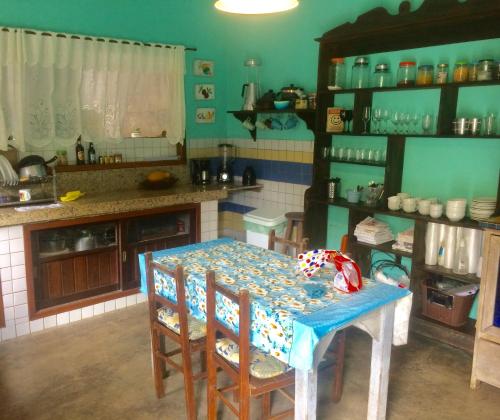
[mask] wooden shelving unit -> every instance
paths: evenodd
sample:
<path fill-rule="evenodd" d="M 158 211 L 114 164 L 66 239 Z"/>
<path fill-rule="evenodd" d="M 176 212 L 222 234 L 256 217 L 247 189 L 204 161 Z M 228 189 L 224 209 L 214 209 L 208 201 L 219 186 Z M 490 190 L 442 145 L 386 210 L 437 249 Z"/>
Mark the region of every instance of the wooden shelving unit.
<path fill-rule="evenodd" d="M 313 181 L 305 196 L 305 234 L 310 238 L 311 246 L 318 248 L 326 245 L 328 209 L 332 205 L 346 208 L 348 212 L 348 249 L 366 276 L 371 268 L 371 255 L 373 250 L 391 253 L 398 262 L 404 257 L 411 258 L 412 264 L 410 287 L 415 295 L 413 301 L 413 329 L 422 334 L 438 339 L 472 352 L 474 329 L 470 322 L 463 328 L 454 328 L 421 316 L 421 299 L 420 284 L 426 278 L 440 276 L 450 277 L 466 283 L 479 283 L 480 279 L 475 276 L 459 276 L 441 267 L 425 265 L 425 230 L 429 222 L 475 229 L 482 229 L 477 222 L 466 218 L 458 222 L 453 222 L 444 217 L 435 219 L 415 213 L 396 212 L 386 209 L 386 198 L 401 192 L 406 140 L 425 141 L 437 138 L 469 138 L 473 141 L 484 141 L 488 139 L 499 139 L 500 135 L 486 136 L 456 135 L 452 134 L 452 122 L 457 116 L 458 92 L 462 89 L 500 86 L 500 80 L 481 82 L 451 83 L 440 85 L 334 90 L 328 90 L 328 70 L 331 57 L 350 57 L 385 52 L 404 50 L 500 37 L 500 3 L 486 0 L 470 0 L 463 2 L 455 0 L 439 0 L 425 0 L 418 10 L 411 12 L 409 1 L 401 2 L 398 15 L 392 15 L 382 8 L 377 8 L 360 16 L 355 23 L 346 23 L 327 32 L 317 40 L 320 45 L 317 82 L 317 109 L 316 113 Z M 387 144 L 384 180 L 384 194 L 379 207 L 369 207 L 359 203 L 350 203 L 343 199 L 327 200 L 326 193 L 331 164 L 360 164 L 353 161 L 341 161 L 322 156 L 322 151 L 331 145 L 333 136 L 387 137 Z M 436 131 L 431 134 L 373 133 L 363 134 L 362 109 L 367 106 L 371 107 L 374 94 L 381 95 L 385 92 L 399 92 L 403 95 L 411 90 L 439 90 L 439 107 L 436 118 Z M 380 214 L 413 220 L 415 233 L 413 253 L 392 250 L 391 244 L 371 245 L 358 242 L 353 234 L 356 226 L 365 217 Z M 353 116 L 350 133 L 327 133 L 326 128 L 327 107 L 333 106 L 336 96 L 350 94 L 354 96 Z"/>

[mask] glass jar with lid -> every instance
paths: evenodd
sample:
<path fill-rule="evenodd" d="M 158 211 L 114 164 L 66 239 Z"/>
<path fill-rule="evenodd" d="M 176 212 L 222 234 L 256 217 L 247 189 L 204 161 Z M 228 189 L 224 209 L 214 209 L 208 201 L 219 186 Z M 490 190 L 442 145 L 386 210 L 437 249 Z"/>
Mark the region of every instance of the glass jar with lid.
<path fill-rule="evenodd" d="M 477 81 L 479 67 L 479 63 L 478 62 L 474 62 L 469 65 L 468 74 L 468 81 Z"/>
<path fill-rule="evenodd" d="M 416 78 L 416 63 L 413 61 L 404 61 L 400 62 L 398 71 L 397 80 L 397 85 L 402 87 L 407 86 L 414 86 Z"/>
<path fill-rule="evenodd" d="M 351 83 L 352 88 L 365 88 L 369 87 L 369 78 L 370 74 L 369 61 L 367 57 L 357 57 L 352 68 Z"/>
<path fill-rule="evenodd" d="M 453 74 L 453 82 L 460 83 L 468 81 L 468 63 L 465 61 L 459 61 L 455 63 L 455 66 Z"/>
<path fill-rule="evenodd" d="M 418 85 L 431 85 L 433 82 L 433 77 L 434 69 L 433 65 L 420 65 L 418 68 L 416 83 Z"/>
<path fill-rule="evenodd" d="M 477 81 L 489 81 L 493 80 L 493 72 L 495 65 L 495 61 L 492 59 L 481 59 L 478 64 Z"/>
<path fill-rule="evenodd" d="M 437 65 L 436 74 L 436 81 L 435 79 L 436 84 L 446 84 L 448 81 L 448 77 L 449 67 L 447 63 L 440 63 Z"/>
<path fill-rule="evenodd" d="M 392 82 L 392 75 L 390 71 L 389 65 L 384 63 L 380 63 L 375 66 L 375 71 L 373 77 L 373 87 L 386 87 L 391 86 Z"/>
<path fill-rule="evenodd" d="M 332 58 L 329 66 L 328 83 L 328 90 L 338 90 L 346 88 L 346 74 L 345 67 L 344 58 Z"/>

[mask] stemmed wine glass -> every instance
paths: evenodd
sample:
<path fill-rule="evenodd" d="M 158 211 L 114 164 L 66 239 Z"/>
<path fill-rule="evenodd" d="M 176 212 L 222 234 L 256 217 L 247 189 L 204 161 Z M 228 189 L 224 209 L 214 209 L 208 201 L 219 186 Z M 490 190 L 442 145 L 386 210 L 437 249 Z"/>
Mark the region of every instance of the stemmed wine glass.
<path fill-rule="evenodd" d="M 388 131 L 388 124 L 390 117 L 390 111 L 387 109 L 383 109 L 381 115 L 382 122 L 384 123 L 382 131 L 383 134 L 386 134 Z"/>
<path fill-rule="evenodd" d="M 362 134 L 368 134 L 368 124 L 370 120 L 371 114 L 371 107 L 367 106 L 366 105 L 363 109 L 362 118 L 364 126 L 364 130 Z"/>
<path fill-rule="evenodd" d="M 397 135 L 399 132 L 399 126 L 401 123 L 401 113 L 397 111 L 393 111 L 391 115 L 391 121 L 394 127 L 394 131 Z"/>
<path fill-rule="evenodd" d="M 341 109 L 343 110 L 340 110 L 339 116 L 341 120 L 343 123 L 343 132 L 347 132 L 346 116 L 347 110 Z"/>
<path fill-rule="evenodd" d="M 353 117 L 353 111 L 351 110 L 345 110 L 345 116 L 347 123 L 347 133 L 350 133 L 350 122 L 352 121 Z"/>
<path fill-rule="evenodd" d="M 372 113 L 372 119 L 374 123 L 374 133 L 379 134 L 381 131 L 382 110 L 381 108 L 380 108 L 375 108 Z"/>
<path fill-rule="evenodd" d="M 424 134 L 428 135 L 431 133 L 433 124 L 433 118 L 432 114 L 426 113 L 428 114 L 424 114 L 422 118 L 422 127 Z"/>

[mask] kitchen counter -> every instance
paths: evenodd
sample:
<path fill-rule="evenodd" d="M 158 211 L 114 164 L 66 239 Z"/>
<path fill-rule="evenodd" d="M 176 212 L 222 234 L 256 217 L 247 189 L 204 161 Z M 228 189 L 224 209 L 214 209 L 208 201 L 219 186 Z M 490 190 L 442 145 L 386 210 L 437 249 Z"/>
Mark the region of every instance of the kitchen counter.
<path fill-rule="evenodd" d="M 61 203 L 62 207 L 57 208 L 35 209 L 22 212 L 18 212 L 13 208 L 6 208 L 0 209 L 0 226 L 10 226 L 64 219 L 70 219 L 108 214 L 115 214 L 147 209 L 157 208 L 206 201 L 226 199 L 228 192 L 240 189 L 248 189 L 248 187 L 222 186 L 218 185 L 200 186 L 190 185 L 182 185 L 165 190 L 157 190 L 153 191 L 136 189 L 104 193 L 89 193 L 73 202 Z"/>

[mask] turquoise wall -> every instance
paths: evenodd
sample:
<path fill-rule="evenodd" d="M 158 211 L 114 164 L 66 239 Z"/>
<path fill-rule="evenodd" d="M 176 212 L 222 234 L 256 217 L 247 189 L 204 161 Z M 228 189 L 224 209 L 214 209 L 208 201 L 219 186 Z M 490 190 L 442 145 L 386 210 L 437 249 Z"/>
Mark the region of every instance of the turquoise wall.
<path fill-rule="evenodd" d="M 263 90 L 271 88 L 276 89 L 291 83 L 301 86 L 308 91 L 314 91 L 316 83 L 318 44 L 313 40 L 328 30 L 347 21 L 354 21 L 358 15 L 378 6 L 385 6 L 392 14 L 397 11 L 399 0 L 361 0 L 348 2 L 341 0 L 303 0 L 297 9 L 285 13 L 268 16 L 243 16 L 223 14 L 214 9 L 211 0 L 149 0 L 143 3 L 132 0 L 82 0 L 77 2 L 54 0 L 0 0 L 0 24 L 68 32 L 183 44 L 198 47 L 198 52 L 188 53 L 186 85 L 188 139 L 232 137 L 247 138 L 248 134 L 234 118 L 226 115 L 225 110 L 240 108 L 242 103 L 240 93 L 247 76 L 243 62 L 247 57 L 261 58 L 260 76 Z M 500 140 L 470 139 L 414 139 L 407 140 L 403 182 L 403 189 L 417 196 L 437 196 L 443 199 L 458 196 L 496 195 L 500 157 Z M 500 40 L 416 50 L 373 57 L 391 61 L 393 70 L 402 55 L 436 63 L 444 58 L 452 64 L 456 58 L 476 59 L 492 55 L 499 60 Z M 217 109 L 217 122 L 212 125 L 196 125 L 193 120 L 195 106 L 211 106 L 193 101 L 193 84 L 210 80 L 216 84 L 216 100 L 212 103 Z M 490 109 L 498 111 L 500 89 L 496 87 L 492 89 L 465 89 L 459 99 L 459 112 L 481 114 Z M 384 175 L 376 168 L 360 169 L 351 165 L 332 165 L 332 173 L 343 178 L 344 187 L 379 179 Z M 436 102 L 432 92 L 425 92 L 420 98 L 396 97 L 374 98 L 393 108 L 413 108 L 413 101 L 426 109 Z M 337 246 L 339 237 L 346 231 L 347 214 L 344 209 L 331 208 L 329 219 L 329 246 Z M 298 129 L 280 132 L 258 133 L 263 138 L 279 138 L 311 141 L 314 137 L 302 122 Z M 215 60 L 215 77 L 210 79 L 192 77 L 192 61 L 196 58 Z M 347 138 L 335 137 L 334 143 L 365 147 L 383 147 L 385 140 L 378 138 Z M 413 10 L 421 4 L 422 0 L 411 1 Z"/>

